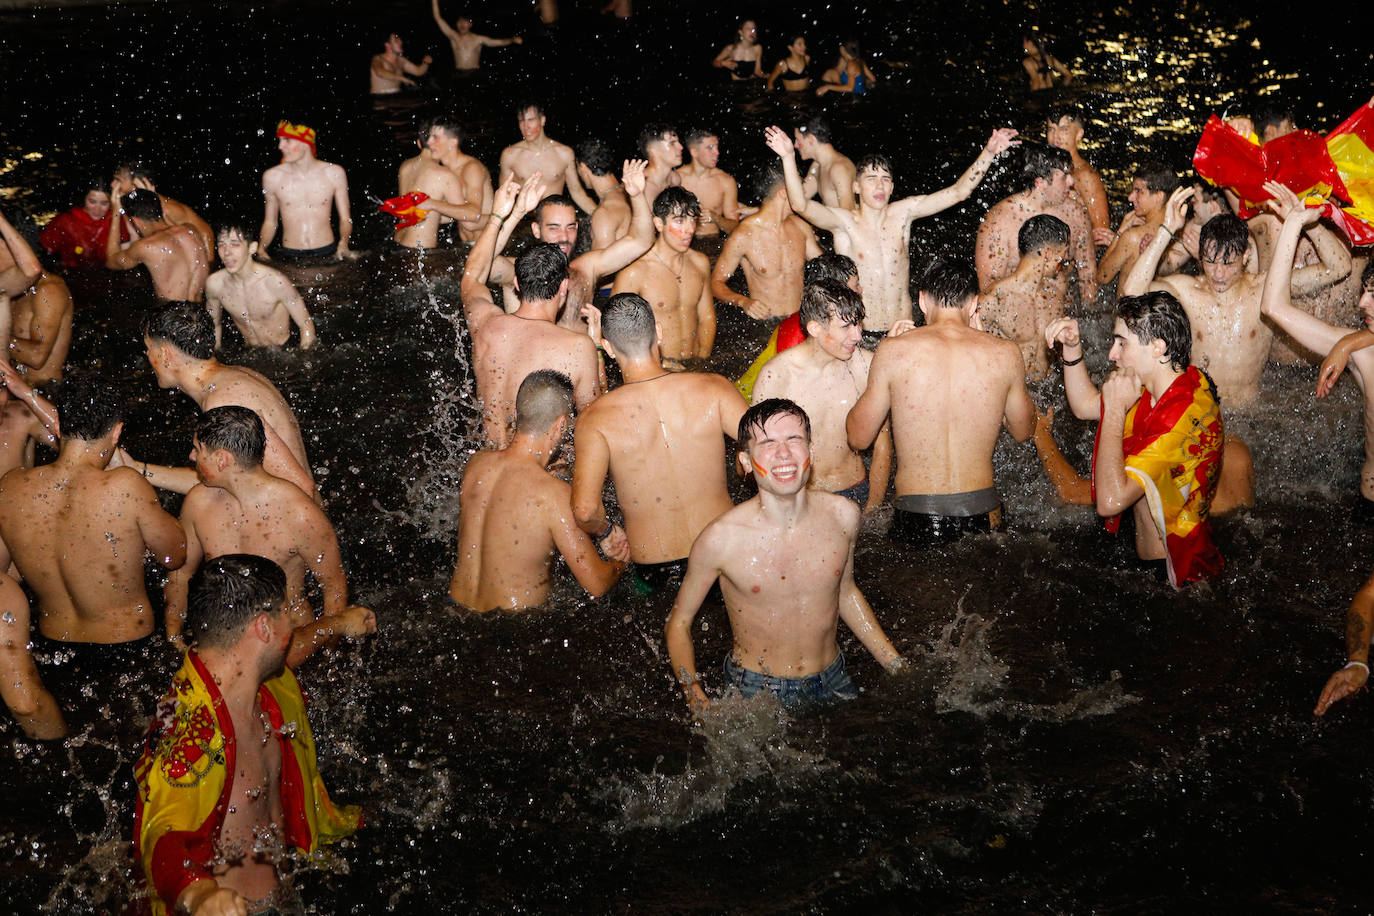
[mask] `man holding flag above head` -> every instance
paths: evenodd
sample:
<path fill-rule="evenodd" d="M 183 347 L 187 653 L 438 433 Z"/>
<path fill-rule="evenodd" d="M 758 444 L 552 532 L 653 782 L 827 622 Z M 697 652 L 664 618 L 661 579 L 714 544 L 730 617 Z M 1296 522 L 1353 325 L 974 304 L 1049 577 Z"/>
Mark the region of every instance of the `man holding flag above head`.
<path fill-rule="evenodd" d="M 314 264 L 358 256 L 348 248 L 352 222 L 346 175 L 342 167 L 316 159 L 316 131 L 308 126 L 281 120 L 277 126 L 276 135 L 282 156 L 282 162 L 264 172 L 262 181 L 265 209 L 257 255 L 267 261 L 274 257 L 289 263 Z M 269 249 L 276 237 L 279 218 L 282 231 L 280 247 L 269 255 Z M 338 210 L 339 227 L 337 241 L 331 224 L 331 210 Z"/>

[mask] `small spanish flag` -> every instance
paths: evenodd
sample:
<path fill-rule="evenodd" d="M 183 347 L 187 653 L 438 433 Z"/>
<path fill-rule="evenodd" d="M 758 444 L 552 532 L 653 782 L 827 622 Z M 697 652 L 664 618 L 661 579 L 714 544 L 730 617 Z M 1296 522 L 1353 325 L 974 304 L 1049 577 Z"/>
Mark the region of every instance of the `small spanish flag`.
<path fill-rule="evenodd" d="M 412 227 L 426 218 L 430 211 L 418 208 L 419 204 L 429 199 L 426 193 L 418 191 L 414 191 L 407 194 L 386 200 L 379 206 L 379 210 L 395 217 L 395 229 L 400 229 Z"/>

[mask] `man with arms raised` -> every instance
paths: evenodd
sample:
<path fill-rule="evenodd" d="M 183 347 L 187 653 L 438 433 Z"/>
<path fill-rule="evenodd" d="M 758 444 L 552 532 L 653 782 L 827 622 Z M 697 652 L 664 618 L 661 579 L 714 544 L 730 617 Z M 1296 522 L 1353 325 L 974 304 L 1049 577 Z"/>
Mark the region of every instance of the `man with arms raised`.
<path fill-rule="evenodd" d="M 544 242 L 530 246 L 514 264 L 515 287 L 521 305 L 510 315 L 496 305 L 487 286 L 498 234 L 512 210 L 521 188 L 511 180 L 498 191 L 490 221 L 470 253 L 461 283 L 462 303 L 473 345 L 472 364 L 482 405 L 485 438 L 497 449 L 510 444 L 519 385 L 533 370 L 554 368 L 572 379 L 579 408 L 587 406 L 601 391 L 602 386 L 596 343 L 588 336 L 555 323 L 569 291 L 568 262 L 560 246 Z"/>
<path fill-rule="evenodd" d="M 70 348 L 72 334 L 73 302 L 70 290 L 61 277 L 41 269 L 30 285 L 8 300 L 8 309 L 0 309 L 7 313 L 0 321 L 0 329 L 7 329 L 13 334 L 8 341 L 8 360 L 24 373 L 31 386 L 62 379 L 64 363 Z M 17 281 L 27 276 L 27 270 L 38 260 L 25 240 L 16 233 L 12 240 L 0 232 L 0 276 L 10 273 Z M 7 298 L 0 294 L 0 305 Z"/>
<path fill-rule="evenodd" d="M 441 14 L 438 0 L 432 0 L 432 11 L 434 19 L 441 31 L 450 43 L 455 63 L 455 68 L 460 71 L 473 71 L 479 68 L 482 47 L 504 47 L 513 44 L 518 45 L 524 43 L 520 35 L 507 39 L 497 39 L 472 32 L 472 20 L 465 15 L 460 15 L 451 26 L 446 23 Z"/>
<path fill-rule="evenodd" d="M 112 186 L 111 229 L 106 239 L 105 266 L 115 270 L 129 270 L 141 265 L 146 267 L 152 279 L 156 297 L 168 301 L 188 300 L 200 302 L 213 256 L 195 229 L 185 225 L 171 225 L 165 219 L 158 196 L 152 191 L 137 189 L 122 197 Z M 120 246 L 119 232 L 114 231 L 115 221 L 126 215 L 140 238 L 124 248 Z"/>
<path fill-rule="evenodd" d="M 1079 148 L 1084 135 L 1084 125 L 1080 113 L 1073 109 L 1052 109 L 1047 118 L 1046 142 L 1050 146 L 1067 152 L 1070 156 L 1074 185 L 1073 192 L 1086 208 L 1094 233 L 1100 228 L 1111 232 L 1109 203 L 1105 186 L 1098 172 L 1082 155 Z"/>
<path fill-rule="evenodd" d="M 461 126 L 455 119 L 439 118 L 429 123 L 423 131 L 423 148 L 420 154 L 403 162 L 398 171 L 399 194 L 403 195 L 418 191 L 430 198 L 419 205 L 429 212 L 423 220 L 413 226 L 398 228 L 395 233 L 396 244 L 411 248 L 432 248 L 437 245 L 440 223 L 457 220 L 460 239 L 473 242 L 484 226 L 492 204 L 493 194 L 489 172 L 481 162 L 459 149 L 464 134 Z"/>
<path fill-rule="evenodd" d="M 590 215 L 597 206 L 583 188 L 576 169 L 576 158 L 571 148 L 548 137 L 545 131 L 546 117 L 541 105 L 533 102 L 521 102 L 516 110 L 518 127 L 522 136 L 522 140 L 504 149 L 501 154 L 498 184 L 504 185 L 513 179 L 521 185 L 536 173 L 542 174 L 547 194 L 563 194 L 566 185 L 567 192 L 578 208 Z"/>
<path fill-rule="evenodd" d="M 676 170 L 682 163 L 682 145 L 675 130 L 668 124 L 661 122 L 650 122 L 641 130 L 638 141 L 638 147 L 641 157 L 647 160 L 648 164 L 645 169 L 646 197 L 652 201 L 666 187 L 681 185 L 681 177 Z"/>
<path fill-rule="evenodd" d="M 1096 244 L 1108 246 L 1098 263 L 1097 282 L 1105 286 L 1118 276 L 1128 276 L 1148 241 L 1163 222 L 1166 202 L 1180 185 L 1177 175 L 1158 161 L 1149 160 L 1137 167 L 1128 197 L 1133 209 L 1126 214 L 1115 233 L 1107 229 L 1093 229 Z M 1170 244 L 1169 264 L 1163 272 L 1173 274 L 1188 256 L 1183 244 Z"/>
<path fill-rule="evenodd" d="M 994 283 L 993 287 L 980 297 L 978 313 L 985 330 L 1016 343 L 1021 349 L 1028 378 L 1041 378 L 1048 372 L 1048 358 L 1044 335 L 1044 328 L 1064 314 L 1068 292 L 1068 280 L 1070 231 L 1064 222 L 1046 213 L 1029 218 L 1018 231 L 1018 247 L 1022 259 L 1013 274 Z"/>
<path fill-rule="evenodd" d="M 207 563 L 191 583 L 189 633 L 194 643 L 161 703 L 134 773 L 138 785 L 133 848 L 154 916 L 176 913 L 212 916 L 303 912 L 300 898 L 282 879 L 293 870 L 284 853 L 288 844 L 305 856 L 354 832 L 361 821 L 358 807 L 334 807 L 320 777 L 306 706 L 288 655 L 293 629 L 283 605 L 286 579 L 280 567 L 260 556 L 233 553 Z"/>
<path fill-rule="evenodd" d="M 549 597 L 552 564 L 555 554 L 561 555 L 575 578 L 594 599 L 608 592 L 625 568 L 624 561 L 602 559 L 590 537 L 573 521 L 570 485 L 549 473 L 547 467 L 567 439 L 574 409 L 572 386 L 566 376 L 551 370 L 537 370 L 524 379 L 517 394 L 515 431 L 510 445 L 499 451 L 483 450 L 472 456 L 464 470 L 458 524 L 458 560 L 450 582 L 449 596 L 456 604 L 476 611 L 517 610 L 542 606 Z"/>
<path fill-rule="evenodd" d="M 577 521 L 607 556 L 635 561 L 639 578 L 657 590 L 682 574 L 693 541 L 708 522 L 732 506 L 726 487 L 724 436 L 733 436 L 747 405 L 731 382 L 715 374 L 692 372 L 673 373 L 661 367 L 658 330 L 650 304 L 635 293 L 612 296 L 601 319 L 602 348 L 619 363 L 626 384 L 604 395 L 583 411 L 576 428 L 573 506 Z M 603 485 L 609 472 L 625 522 L 623 531 L 609 520 L 602 498 Z"/>
<path fill-rule="evenodd" d="M 803 184 L 806 198 L 814 198 L 818 195 L 823 205 L 853 211 L 856 205 L 854 186 L 857 176 L 854 162 L 834 148 L 832 128 L 825 118 L 817 116 L 799 126 L 794 133 L 794 144 L 796 151 L 803 161 L 812 161 Z"/>
<path fill-rule="evenodd" d="M 719 139 L 713 132 L 699 128 L 688 131 L 683 141 L 692 160 L 676 169 L 682 187 L 696 195 L 702 207 L 702 215 L 697 228 L 696 237 L 714 237 L 733 231 L 742 215 L 738 199 L 738 186 L 736 180 L 717 166 L 720 155 Z"/>
<path fill-rule="evenodd" d="M 372 56 L 370 71 L 370 91 L 372 95 L 386 95 L 399 92 L 402 85 L 413 86 L 417 85 L 412 76 L 422 76 L 426 74 L 432 62 L 432 56 L 426 55 L 418 66 L 403 56 L 403 42 L 399 35 L 393 33 L 388 36 L 383 53 Z"/>
<path fill-rule="evenodd" d="M 5 244 L 0 247 L 8 252 L 10 264 L 0 265 L 0 293 L 7 297 L 17 296 L 29 289 L 43 271 L 42 264 L 24 239 L 0 210 L 0 238 Z M 8 310 L 0 310 L 0 326 L 5 338 L 9 337 Z"/>
<path fill-rule="evenodd" d="M 718 580 L 729 616 L 734 645 L 723 664 L 726 681 L 747 697 L 766 691 L 787 708 L 857 697 L 836 638 L 840 618 L 884 669 L 894 673 L 905 668 L 905 661 L 891 644 L 853 578 L 853 554 L 861 520 L 860 510 L 848 500 L 807 486 L 811 462 L 810 425 L 805 412 L 789 400 L 769 399 L 752 406 L 739 420 L 738 457 L 742 471 L 747 461 L 759 488 L 757 495 L 710 522 L 693 544 L 686 574 L 664 628 L 671 666 L 693 713 L 708 706 L 696 664 L 690 628 L 713 583 Z"/>
<path fill-rule="evenodd" d="M 611 293 L 635 292 L 650 302 L 663 337 L 661 348 L 666 368 L 681 369 L 690 360 L 705 360 L 710 357 L 716 330 L 716 315 L 709 282 L 710 262 L 706 255 L 690 248 L 701 211 L 695 195 L 679 186 L 660 191 L 654 201 L 652 218 L 658 237 L 649 251 L 617 274 Z"/>
<path fill-rule="evenodd" d="M 1001 502 L 994 484 L 992 453 L 1003 425 L 1016 441 L 1026 441 L 1034 430 L 1035 409 L 1025 386 L 1025 368 L 1018 346 L 977 329 L 977 278 L 970 267 L 936 260 L 920 280 L 918 300 L 926 325 L 881 342 L 873 359 L 867 388 L 847 417 L 848 445 L 857 451 L 870 446 L 890 414 L 897 461 L 896 498 L 891 537 L 901 543 L 920 546 L 952 540 L 970 531 L 987 531 L 1001 526 Z"/>
<path fill-rule="evenodd" d="M 299 330 L 301 350 L 311 349 L 316 343 L 315 325 L 301 297 L 289 279 L 280 272 L 253 259 L 258 247 L 246 229 L 236 224 L 221 227 L 217 242 L 217 250 L 224 268 L 211 274 L 206 283 L 206 300 L 213 325 L 215 351 L 222 345 L 222 313 L 227 311 L 247 345 L 281 347 L 288 341 L 293 322 Z"/>
<path fill-rule="evenodd" d="M 803 267 L 806 261 L 821 254 L 821 250 L 809 225 L 796 214 L 789 203 L 782 169 L 770 165 L 762 172 L 758 185 L 760 208 L 742 220 L 727 239 L 711 273 L 711 293 L 714 298 L 740 308 L 755 320 L 795 315 L 801 300 Z M 742 268 L 748 294 L 735 293 L 727 284 L 736 271 Z"/>
<path fill-rule="evenodd" d="M 316 158 L 316 130 L 282 120 L 277 127 L 278 146 L 283 162 L 266 170 L 262 179 L 265 209 L 258 245 L 258 257 L 267 259 L 271 256 L 290 263 L 313 263 L 358 257 L 348 246 L 353 226 L 346 173 L 341 166 L 324 162 Z M 279 217 L 282 230 L 281 245 L 274 255 L 269 251 L 277 232 Z M 338 213 L 339 229 L 336 242 L 330 215 L 336 208 Z"/>
<path fill-rule="evenodd" d="M 911 223 L 916 219 L 938 213 L 969 197 L 997 156 L 1017 143 L 1014 129 L 996 129 L 976 160 L 953 185 L 927 195 L 918 195 L 892 203 L 893 177 L 891 166 L 883 156 L 867 156 L 858 165 L 853 191 L 858 197 L 858 207 L 855 211 L 806 199 L 794 157 L 792 140 L 777 126 L 765 131 L 769 147 L 782 159 L 790 207 L 814 226 L 833 232 L 836 252 L 852 257 L 858 266 L 865 295 L 865 331 L 885 333 L 894 323 L 911 315 L 909 242 Z"/>
<path fill-rule="evenodd" d="M 1073 195 L 1072 161 L 1065 151 L 1051 147 L 1027 147 L 1023 154 L 1022 176 L 1027 188 L 995 204 L 983 218 L 976 237 L 975 262 L 980 290 L 988 290 L 996 281 L 1013 273 L 1018 263 L 1016 239 L 1022 224 L 1032 216 L 1043 213 L 1055 216 L 1069 226 L 1071 238 L 1070 251 L 1078 279 L 1078 294 L 1081 302 L 1089 303 L 1097 296 L 1096 264 L 1091 223 L 1083 203 Z"/>

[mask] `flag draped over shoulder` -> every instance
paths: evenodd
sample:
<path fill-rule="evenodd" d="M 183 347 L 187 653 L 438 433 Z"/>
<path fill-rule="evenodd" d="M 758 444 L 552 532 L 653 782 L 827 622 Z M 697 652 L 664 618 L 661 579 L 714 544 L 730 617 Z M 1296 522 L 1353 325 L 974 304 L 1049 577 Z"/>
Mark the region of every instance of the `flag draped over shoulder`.
<path fill-rule="evenodd" d="M 1204 127 L 1193 158 L 1196 173 L 1215 184 L 1234 190 L 1244 205 L 1240 215 L 1245 219 L 1257 212 L 1258 205 L 1271 198 L 1262 186 L 1269 181 L 1278 181 L 1323 211 L 1356 246 L 1374 244 L 1374 102 L 1363 106 L 1324 138 L 1312 131 L 1298 130 L 1260 146 L 1224 123 L 1216 114 L 1211 116 Z"/>

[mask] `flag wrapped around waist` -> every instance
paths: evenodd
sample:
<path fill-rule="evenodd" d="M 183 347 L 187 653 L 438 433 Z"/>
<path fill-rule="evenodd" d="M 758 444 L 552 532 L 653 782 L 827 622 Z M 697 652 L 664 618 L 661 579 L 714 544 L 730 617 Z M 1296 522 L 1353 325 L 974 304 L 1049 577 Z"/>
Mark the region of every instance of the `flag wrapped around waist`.
<path fill-rule="evenodd" d="M 400 229 L 412 227 L 425 219 L 430 211 L 418 208 L 418 205 L 429 199 L 426 193 L 418 191 L 412 191 L 407 194 L 386 200 L 379 206 L 379 210 L 393 216 L 395 220 L 395 229 Z"/>
<path fill-rule="evenodd" d="M 1170 582 L 1174 587 L 1217 574 L 1223 568 L 1223 558 L 1213 542 L 1208 517 L 1221 471 L 1224 431 L 1219 407 L 1211 380 L 1195 367 L 1189 366 L 1155 403 L 1147 389 L 1126 414 L 1122 441 L 1127 475 L 1142 485 L 1149 512 L 1158 530 L 1163 534 Z M 1105 520 L 1106 528 L 1115 534 L 1120 524 L 1120 515 Z M 1100 425 L 1093 456 L 1095 497 L 1095 476 L 1100 440 Z"/>

